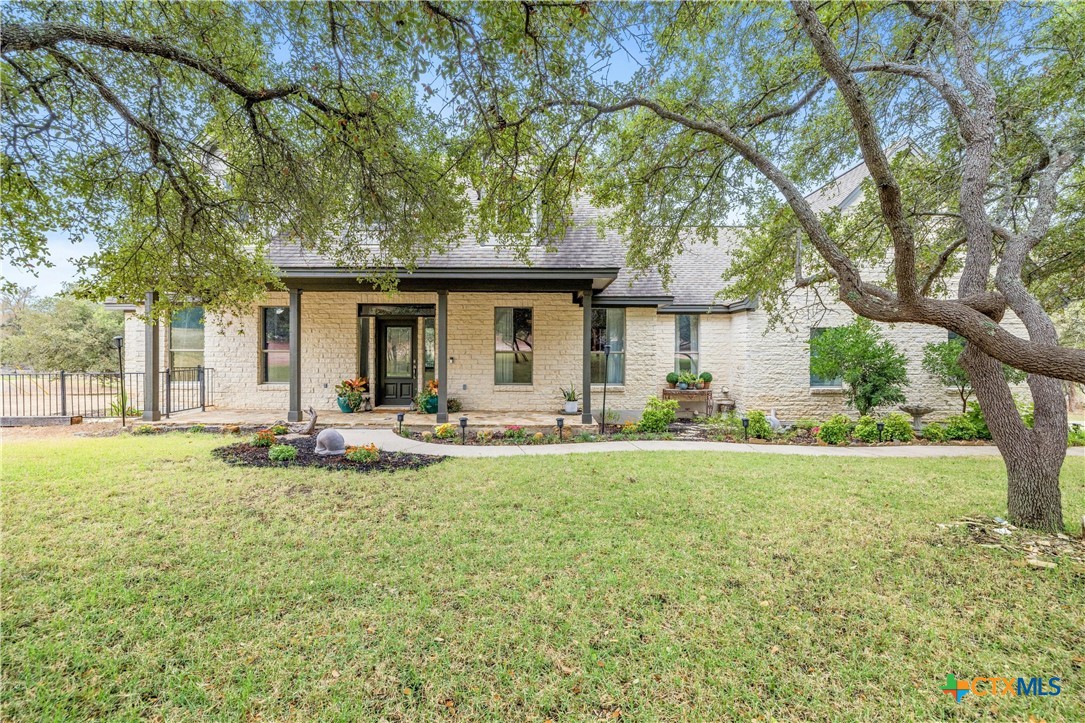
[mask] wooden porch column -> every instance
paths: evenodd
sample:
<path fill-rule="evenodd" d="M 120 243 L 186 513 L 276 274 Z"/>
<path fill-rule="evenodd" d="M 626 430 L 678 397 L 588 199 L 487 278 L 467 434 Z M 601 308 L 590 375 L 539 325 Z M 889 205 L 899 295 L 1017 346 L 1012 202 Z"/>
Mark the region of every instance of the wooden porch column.
<path fill-rule="evenodd" d="M 583 293 L 582 305 L 583 311 L 582 389 L 582 423 L 587 424 L 592 424 L 591 395 L 591 337 L 592 315 L 592 290 L 590 289 Z"/>
<path fill-rule="evenodd" d="M 448 422 L 448 412 L 447 408 L 448 394 L 447 363 L 448 358 L 447 341 L 447 317 L 448 291 L 439 291 L 437 299 L 437 367 L 436 371 L 438 384 L 438 403 L 435 421 L 439 424 Z"/>
<path fill-rule="evenodd" d="M 295 288 L 289 288 L 289 363 L 288 396 L 289 407 L 287 420 L 291 422 L 302 421 L 303 417 L 301 409 L 301 366 L 300 351 L 301 329 L 301 289 Z"/>
<path fill-rule="evenodd" d="M 159 374 L 160 366 L 160 350 L 159 325 L 156 319 L 150 316 L 157 297 L 157 292 L 147 292 L 145 299 L 144 310 L 147 315 L 145 327 L 145 360 L 144 401 L 142 419 L 146 421 L 158 421 L 161 417 Z"/>

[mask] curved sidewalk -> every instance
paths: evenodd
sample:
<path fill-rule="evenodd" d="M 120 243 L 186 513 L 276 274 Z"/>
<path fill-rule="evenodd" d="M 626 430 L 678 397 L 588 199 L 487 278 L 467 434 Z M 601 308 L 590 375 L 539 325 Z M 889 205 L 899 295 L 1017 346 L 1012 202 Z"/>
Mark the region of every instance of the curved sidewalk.
<path fill-rule="evenodd" d="M 859 447 L 831 447 L 799 445 L 782 445 L 660 440 L 595 442 L 540 445 L 463 446 L 422 442 L 401 437 L 389 429 L 338 429 L 348 445 L 376 444 L 378 448 L 387 451 L 454 457 L 490 457 L 648 451 L 701 451 L 755 453 L 792 455 L 882 458 L 991 457 L 1000 456 L 995 446 L 917 446 Z M 1078 447 L 1069 449 L 1067 455 L 1085 459 L 1085 448 Z"/>

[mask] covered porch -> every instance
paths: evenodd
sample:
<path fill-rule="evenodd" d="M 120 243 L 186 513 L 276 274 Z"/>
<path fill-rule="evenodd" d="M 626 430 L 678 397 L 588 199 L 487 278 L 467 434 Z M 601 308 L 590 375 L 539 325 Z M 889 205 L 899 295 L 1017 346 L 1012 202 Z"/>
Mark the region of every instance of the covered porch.
<path fill-rule="evenodd" d="M 220 386 L 220 407 L 189 423 L 223 424 L 303 421 L 307 408 L 317 409 L 321 425 L 390 427 L 399 412 L 406 413 L 405 425 L 434 425 L 467 416 L 472 424 L 552 426 L 559 415 L 569 424 L 591 424 L 596 411 L 592 383 L 592 310 L 615 300 L 595 299 L 617 275 L 617 268 L 519 269 L 447 268 L 401 273 L 395 294 L 388 294 L 359 279 L 357 270 L 282 268 L 282 278 L 288 290 L 269 293 L 267 300 L 255 306 L 252 316 L 223 323 L 208 347 L 208 356 L 227 370 Z M 336 409 L 335 384 L 360 375 L 369 379 L 372 410 L 347 415 Z M 436 414 L 410 413 L 413 397 L 429 383 L 436 385 Z M 158 366 L 160 358 L 158 327 L 149 323 L 144 334 L 146 366 Z M 581 402 L 577 415 L 565 415 L 559 389 L 574 385 Z M 144 421 L 159 421 L 159 389 L 147 389 Z M 527 318 L 528 332 L 508 350 L 503 348 L 515 316 L 517 331 Z M 508 357 L 527 358 L 527 373 Z M 462 403 L 462 412 L 449 412 L 450 400 Z"/>
<path fill-rule="evenodd" d="M 169 419 L 160 420 L 156 425 L 164 427 L 187 427 L 197 424 L 212 426 L 235 425 L 243 427 L 266 427 L 285 420 L 282 410 L 266 410 L 209 408 L 205 411 L 195 410 L 172 415 Z M 553 428 L 556 424 L 556 418 L 561 417 L 566 428 L 578 428 L 595 425 L 583 423 L 581 415 L 548 414 L 541 412 L 520 412 L 473 410 L 452 415 L 451 423 L 458 423 L 459 416 L 467 417 L 469 426 L 473 430 L 481 428 L 502 428 L 513 425 L 534 429 Z M 397 411 L 389 409 L 378 409 L 369 412 L 353 413 L 344 413 L 337 409 L 315 410 L 318 425 L 340 428 L 393 429 L 398 426 Z M 404 411 L 403 427 L 418 430 L 431 429 L 435 423 L 435 415 Z"/>

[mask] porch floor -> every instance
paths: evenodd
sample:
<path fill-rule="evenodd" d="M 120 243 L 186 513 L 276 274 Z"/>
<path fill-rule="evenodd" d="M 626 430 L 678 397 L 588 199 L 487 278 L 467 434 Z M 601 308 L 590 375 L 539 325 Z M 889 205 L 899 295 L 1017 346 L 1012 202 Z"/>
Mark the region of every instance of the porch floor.
<path fill-rule="evenodd" d="M 285 410 L 247 410 L 212 407 L 204 411 L 197 410 L 175 413 L 155 424 L 161 426 L 188 426 L 194 424 L 217 425 L 266 426 L 286 419 Z M 369 412 L 346 414 L 338 410 L 316 410 L 318 425 L 339 428 L 390 428 L 396 425 L 396 414 L 401 411 L 405 412 L 404 426 L 421 429 L 435 426 L 435 415 L 410 412 L 401 409 L 381 407 Z M 459 416 L 467 416 L 472 427 L 501 427 L 512 425 L 528 427 L 553 427 L 557 417 L 564 417 L 566 427 L 577 428 L 584 426 L 580 414 L 565 415 L 557 411 L 553 413 L 523 411 L 519 412 L 472 410 L 466 410 L 459 413 L 449 413 L 449 422 L 458 423 Z"/>

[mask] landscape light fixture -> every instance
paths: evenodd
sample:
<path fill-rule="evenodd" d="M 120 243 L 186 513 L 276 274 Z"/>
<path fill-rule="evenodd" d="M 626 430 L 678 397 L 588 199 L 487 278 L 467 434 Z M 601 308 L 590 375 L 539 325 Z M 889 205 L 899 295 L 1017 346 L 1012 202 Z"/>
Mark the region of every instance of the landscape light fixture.
<path fill-rule="evenodd" d="M 883 441 L 883 430 L 885 425 L 883 421 L 879 421 L 876 425 L 878 434 L 878 441 L 881 442 Z"/>
<path fill-rule="evenodd" d="M 459 418 L 459 423 L 461 430 L 461 444 L 465 444 L 466 440 L 465 436 L 466 434 L 466 428 L 468 423 L 468 419 L 465 415 Z"/>
<path fill-rule="evenodd" d="M 559 442 L 563 441 L 562 435 L 564 423 L 564 418 L 559 416 L 556 420 L 556 424 L 559 434 Z"/>
<path fill-rule="evenodd" d="M 402 436 L 402 431 L 403 423 L 405 416 L 404 412 L 400 412 L 396 414 L 396 418 L 398 423 L 398 433 Z"/>
<path fill-rule="evenodd" d="M 742 417 L 741 421 L 744 431 L 744 437 L 746 441 L 748 441 L 748 437 L 749 417 Z"/>
<path fill-rule="evenodd" d="M 600 419 L 600 435 L 605 434 L 606 404 L 607 386 L 609 376 L 609 356 L 611 352 L 611 346 L 609 343 L 604 345 L 603 349 L 604 353 L 604 385 L 602 411 Z"/>
<path fill-rule="evenodd" d="M 118 359 L 119 377 L 121 393 L 120 397 L 122 417 L 122 428 L 126 427 L 126 415 L 127 403 L 125 391 L 125 387 L 123 349 L 123 335 L 113 336 L 112 345 L 118 351 Z"/>

